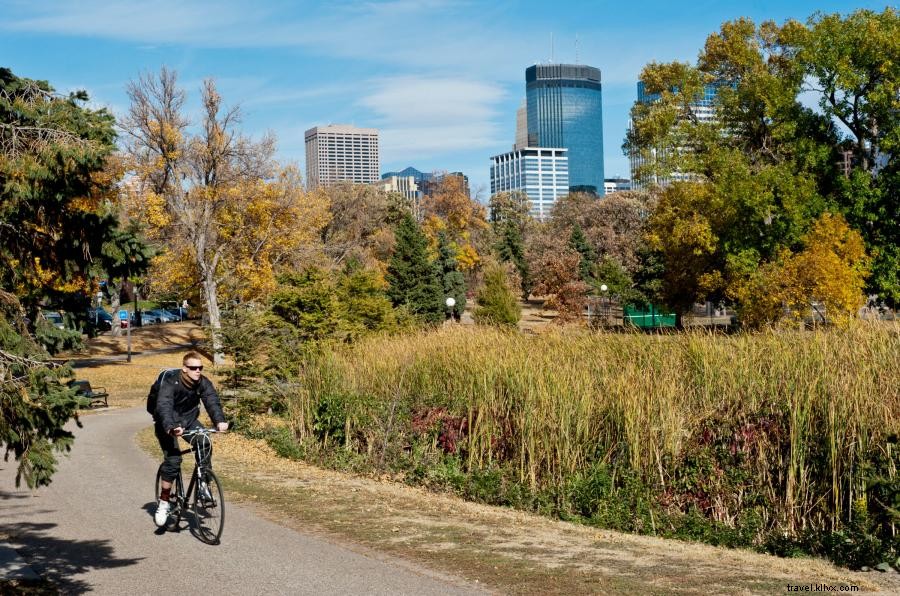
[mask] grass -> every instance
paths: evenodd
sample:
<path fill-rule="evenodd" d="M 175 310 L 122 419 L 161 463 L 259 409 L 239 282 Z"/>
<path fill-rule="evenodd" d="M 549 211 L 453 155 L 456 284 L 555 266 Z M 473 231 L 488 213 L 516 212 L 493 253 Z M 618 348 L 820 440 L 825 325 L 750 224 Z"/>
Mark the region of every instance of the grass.
<path fill-rule="evenodd" d="M 78 353 L 61 353 L 57 359 L 80 365 L 74 371 L 75 377 L 89 380 L 93 387 L 105 387 L 110 394 L 109 401 L 110 407 L 129 407 L 143 403 L 151 386 L 162 368 L 180 367 L 182 354 L 190 348 L 183 346 L 200 345 L 204 338 L 202 327 L 190 322 L 149 326 L 132 330 L 132 362 L 126 362 L 127 348 L 127 338 L 124 334 L 117 337 L 107 333 L 87 341 L 85 349 Z M 205 364 L 211 364 L 211 358 L 204 356 Z M 161 353 L 154 352 L 169 350 Z"/>
<path fill-rule="evenodd" d="M 435 494 L 381 479 L 369 479 L 338 473 L 278 457 L 264 442 L 232 433 L 216 437 L 213 460 L 217 474 L 223 481 L 228 503 L 240 503 L 277 522 L 307 533 L 317 533 L 358 550 L 362 548 L 404 559 L 506 594 L 615 594 L 629 592 L 644 594 L 705 594 L 713 592 L 771 593 L 784 590 L 784 585 L 814 582 L 860 586 L 868 591 L 895 584 L 881 584 L 886 577 L 852 573 L 815 559 L 789 560 L 707 546 L 628 535 L 553 520 L 513 510 L 473 504 L 451 496 Z M 151 428 L 139 433 L 137 442 L 153 456 L 159 453 Z M 230 540 L 227 529 L 222 541 Z"/>
<path fill-rule="evenodd" d="M 724 336 L 700 332 L 663 336 L 551 331 L 538 336 L 459 326 L 404 336 L 376 338 L 331 351 L 305 367 L 287 407 L 295 433 L 301 442 L 324 441 L 323 430 L 340 432 L 345 450 L 362 452 L 376 468 L 408 471 L 411 457 L 424 452 L 426 468 L 442 458 L 441 445 L 452 420 L 461 435 L 456 453 L 468 475 L 480 474 L 487 487 L 470 484 L 486 502 L 509 502 L 503 491 L 511 483 L 539 497 L 525 505 L 565 516 L 581 516 L 620 529 L 760 546 L 772 535 L 820 537 L 857 523 L 859 513 L 890 516 L 866 491 L 875 473 L 897 483 L 896 436 L 900 431 L 900 370 L 895 365 L 900 354 L 900 326 L 859 324 L 848 330 L 777 332 Z M 610 510 L 609 500 L 633 499 L 638 508 Z M 426 429 L 415 421 L 433 420 Z"/>

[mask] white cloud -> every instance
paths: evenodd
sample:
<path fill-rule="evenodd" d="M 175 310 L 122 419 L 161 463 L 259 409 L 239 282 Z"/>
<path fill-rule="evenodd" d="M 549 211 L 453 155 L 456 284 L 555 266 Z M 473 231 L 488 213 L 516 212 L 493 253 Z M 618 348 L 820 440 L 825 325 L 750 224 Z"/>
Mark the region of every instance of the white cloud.
<path fill-rule="evenodd" d="M 500 116 L 499 107 L 506 98 L 506 93 L 500 85 L 465 79 L 405 76 L 377 80 L 371 92 L 358 102 L 374 114 L 373 122 L 380 130 L 382 152 L 385 162 L 405 155 L 410 159 L 463 150 L 486 148 L 502 142 L 499 132 L 501 128 L 496 121 Z"/>

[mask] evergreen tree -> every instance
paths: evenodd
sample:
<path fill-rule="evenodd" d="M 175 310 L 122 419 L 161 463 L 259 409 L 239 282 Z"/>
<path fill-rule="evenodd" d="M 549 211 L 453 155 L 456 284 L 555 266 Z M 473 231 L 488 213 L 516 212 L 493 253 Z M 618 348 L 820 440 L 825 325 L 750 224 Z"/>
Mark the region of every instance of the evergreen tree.
<path fill-rule="evenodd" d="M 317 341 L 332 337 L 339 325 L 339 305 L 335 295 L 334 284 L 325 272 L 315 267 L 309 267 L 299 274 L 282 275 L 279 279 L 279 289 L 273 294 L 271 311 L 278 321 L 288 324 L 302 341 Z"/>
<path fill-rule="evenodd" d="M 376 271 L 364 268 L 352 261 L 340 275 L 336 287 L 342 326 L 347 334 L 347 339 L 353 339 L 367 332 L 374 332 L 394 329 L 397 324 L 396 315 L 385 293 L 385 285 Z"/>
<path fill-rule="evenodd" d="M 580 226 L 576 224 L 569 239 L 569 247 L 575 250 L 582 256 L 579 265 L 579 275 L 582 281 L 590 285 L 592 284 L 595 278 L 593 272 L 595 265 L 596 255 L 593 249 L 588 242 Z"/>
<path fill-rule="evenodd" d="M 492 265 L 485 270 L 484 284 L 475 297 L 478 305 L 473 314 L 476 323 L 480 324 L 504 326 L 515 326 L 520 319 L 521 309 L 517 302 L 514 294 L 509 287 L 506 275 L 502 265 Z"/>
<path fill-rule="evenodd" d="M 525 256 L 525 248 L 523 239 L 520 231 L 520 227 L 512 220 L 506 220 L 499 224 L 501 235 L 496 246 L 498 258 L 503 262 L 510 262 L 515 266 L 519 273 L 521 280 L 521 289 L 524 295 L 530 286 L 528 265 Z"/>
<path fill-rule="evenodd" d="M 456 253 L 445 232 L 440 232 L 438 236 L 438 249 L 439 253 L 437 263 L 442 284 L 444 298 L 453 297 L 455 301 L 454 308 L 449 312 L 455 320 L 459 320 L 465 308 L 466 302 L 466 285 L 464 275 L 458 270 Z"/>
<path fill-rule="evenodd" d="M 388 296 L 395 307 L 403 306 L 415 315 L 427 322 L 440 322 L 444 317 L 443 290 L 434 265 L 429 261 L 426 240 L 418 225 L 410 214 L 405 214 L 395 230 L 396 242 L 393 254 L 390 260 L 386 276 L 388 284 Z"/>
<path fill-rule="evenodd" d="M 48 300 L 73 312 L 88 306 L 95 278 L 103 274 L 116 247 L 135 239 L 118 227 L 117 219 L 106 210 L 107 199 L 114 189 L 115 178 L 107 170 L 108 158 L 114 149 L 113 117 L 105 110 L 91 110 L 82 105 L 88 98 L 83 92 L 63 97 L 56 94 L 47 82 L 18 78 L 9 69 L 0 68 L 0 281 L 0 445 L 19 462 L 16 484 L 23 478 L 30 488 L 49 484 L 56 465 L 55 452 L 69 450 L 74 436 L 63 427 L 74 416 L 81 400 L 61 381 L 70 371 L 50 363 L 47 352 L 30 336 L 41 304 Z"/>

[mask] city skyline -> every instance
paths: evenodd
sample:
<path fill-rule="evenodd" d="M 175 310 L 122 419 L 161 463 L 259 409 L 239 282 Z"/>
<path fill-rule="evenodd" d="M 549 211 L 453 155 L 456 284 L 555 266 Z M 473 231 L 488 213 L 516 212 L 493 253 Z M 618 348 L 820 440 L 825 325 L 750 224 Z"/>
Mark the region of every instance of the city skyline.
<path fill-rule="evenodd" d="M 522 74 L 528 66 L 543 63 L 577 63 L 599 67 L 603 78 L 604 177 L 629 177 L 628 159 L 621 150 L 640 69 L 650 61 L 694 61 L 707 36 L 717 30 L 723 21 L 746 16 L 757 22 L 793 18 L 803 21 L 817 10 L 846 13 L 861 7 L 882 11 L 886 4 L 870 2 L 799 2 L 787 6 L 776 2 L 675 4 L 648 2 L 620 6 L 605 3 L 457 2 L 448 0 L 310 3 L 300 9 L 287 2 L 262 2 L 249 11 L 237 2 L 160 2 L 152 5 L 128 1 L 116 3 L 0 0 L 0 63 L 20 76 L 47 80 L 60 92 L 86 89 L 96 107 L 108 107 L 119 117 L 127 108 L 126 83 L 165 65 L 177 70 L 192 107 L 199 104 L 199 85 L 206 76 L 215 78 L 226 104 L 243 106 L 243 131 L 257 137 L 270 130 L 277 135 L 280 159 L 304 165 L 304 130 L 341 122 L 379 130 L 383 171 L 413 166 L 421 170 L 462 171 L 470 177 L 473 192 L 487 200 L 491 156 L 510 151 L 515 140 L 516 112 L 525 95 Z"/>

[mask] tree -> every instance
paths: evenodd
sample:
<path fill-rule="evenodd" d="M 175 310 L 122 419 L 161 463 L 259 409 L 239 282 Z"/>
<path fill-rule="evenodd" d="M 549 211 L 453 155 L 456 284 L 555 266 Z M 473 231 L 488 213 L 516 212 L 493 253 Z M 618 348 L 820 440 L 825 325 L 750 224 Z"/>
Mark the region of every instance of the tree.
<path fill-rule="evenodd" d="M 844 323 L 855 315 L 862 303 L 862 294 L 869 263 L 861 236 L 849 227 L 841 216 L 825 213 L 815 223 L 809 233 L 804 236 L 802 249 L 794 254 L 785 248 L 774 261 L 767 263 L 735 291 L 743 291 L 745 295 L 735 297 L 741 306 L 741 321 L 751 327 L 759 327 L 786 317 L 796 320 L 807 316 L 813 303 L 821 303 L 828 320 L 839 324 Z"/>
<path fill-rule="evenodd" d="M 528 226 L 534 224 L 534 219 L 530 216 L 531 205 L 527 196 L 524 192 L 516 190 L 497 193 L 491 196 L 489 202 L 489 214 L 490 222 L 496 233 L 501 229 L 505 228 L 508 223 L 516 227 L 520 235 L 524 237 Z"/>
<path fill-rule="evenodd" d="M 336 298 L 334 284 L 325 271 L 314 267 L 309 267 L 297 274 L 285 274 L 279 278 L 279 288 L 273 295 L 270 309 L 273 315 L 281 322 L 289 325 L 301 341 L 319 341 L 334 337 L 340 322 L 340 306 Z"/>
<path fill-rule="evenodd" d="M 509 262 L 516 267 L 520 281 L 519 291 L 526 296 L 530 285 L 528 264 L 525 255 L 525 245 L 518 225 L 511 219 L 498 224 L 500 235 L 495 245 L 495 250 L 501 262 Z"/>
<path fill-rule="evenodd" d="M 154 267 L 157 279 L 171 273 L 177 277 L 174 284 L 186 291 L 199 284 L 211 331 L 215 363 L 222 363 L 220 304 L 223 292 L 231 292 L 235 300 L 262 296 L 275 288 L 274 277 L 294 252 L 315 237 L 328 218 L 324 203 L 304 196 L 295 170 L 279 168 L 274 159 L 274 138 L 266 137 L 256 143 L 236 132 L 240 112 L 235 108 L 225 110 L 213 80 L 205 80 L 202 91 L 202 114 L 198 132 L 192 135 L 184 111 L 185 92 L 177 86 L 177 75 L 163 67 L 157 78 L 146 74 L 127 88 L 132 104 L 122 126 L 129 136 L 128 151 L 138 188 L 136 193 L 143 201 L 148 224 L 153 228 L 153 237 L 169 251 Z"/>
<path fill-rule="evenodd" d="M 483 206 L 470 198 L 467 192 L 465 180 L 461 175 L 445 174 L 439 180 L 433 191 L 423 199 L 423 223 L 422 227 L 432 249 L 436 251 L 439 232 L 444 231 L 455 248 L 459 269 L 464 272 L 470 272 L 476 269 L 481 259 L 479 247 L 481 233 L 488 227 Z"/>
<path fill-rule="evenodd" d="M 112 116 L 105 110 L 91 110 L 84 105 L 88 98 L 83 91 L 66 97 L 57 95 L 47 82 L 18 78 L 8 69 L 0 68 L 0 439 L 7 457 L 12 454 L 18 463 L 16 484 L 24 478 L 30 488 L 49 484 L 56 465 L 55 453 L 69 450 L 74 436 L 63 425 L 75 417 L 80 400 L 61 382 L 71 370 L 52 364 L 46 351 L 32 337 L 40 305 L 48 300 L 76 311 L 86 306 L 96 288 L 95 281 L 112 264 L 112 253 L 137 241 L 127 230 L 120 230 L 116 219 L 104 206 L 105 199 L 112 191 L 116 180 L 108 174 L 108 161 L 114 147 Z"/>
<path fill-rule="evenodd" d="M 590 285 L 595 281 L 594 270 L 596 258 L 596 254 L 592 248 L 588 243 L 580 226 L 576 225 L 573 229 L 567 246 L 580 254 L 580 261 L 578 265 L 578 270 L 579 276 L 584 283 Z"/>
<path fill-rule="evenodd" d="M 510 287 L 503 267 L 498 264 L 491 264 L 486 268 L 483 285 L 476 294 L 477 306 L 472 315 L 477 324 L 504 326 L 516 326 L 521 316 L 521 309 L 517 302 L 515 295 Z"/>
<path fill-rule="evenodd" d="M 395 307 L 405 307 L 413 314 L 427 322 L 438 322 L 444 319 L 443 291 L 436 269 L 429 259 L 426 239 L 410 214 L 406 214 L 395 229 L 396 243 L 387 270 L 388 296 Z"/>
<path fill-rule="evenodd" d="M 325 253 L 333 265 L 340 267 L 355 259 L 369 267 L 376 266 L 382 267 L 389 257 L 394 238 L 391 228 L 396 222 L 396 197 L 390 197 L 384 192 L 369 185 L 354 184 L 345 182 L 318 188 L 311 194 L 320 196 L 322 201 L 329 205 L 330 218 L 321 230 L 320 237 Z"/>
<path fill-rule="evenodd" d="M 852 150 L 857 161 L 864 170 L 871 171 L 878 167 L 879 155 L 888 160 L 895 160 L 900 144 L 900 127 L 898 123 L 897 95 L 900 88 L 900 15 L 894 7 L 886 7 L 882 13 L 865 10 L 858 10 L 845 17 L 838 14 L 817 14 L 810 18 L 807 27 L 796 27 L 791 43 L 797 50 L 797 61 L 805 74 L 813 79 L 820 96 L 820 106 L 826 114 L 838 119 L 853 136 Z"/>
<path fill-rule="evenodd" d="M 546 305 L 557 310 L 558 314 L 557 321 L 563 323 L 579 319 L 584 311 L 586 303 L 586 298 L 589 287 L 579 276 L 579 265 L 582 258 L 581 254 L 573 249 L 567 247 L 556 251 L 548 251 L 542 253 L 536 265 L 532 269 L 535 279 L 534 294 L 548 296 Z"/>
<path fill-rule="evenodd" d="M 386 294 L 387 285 L 378 271 L 366 269 L 351 262 L 345 268 L 336 282 L 336 295 L 339 305 L 339 312 L 346 335 L 346 339 L 353 340 L 368 333 L 391 330 L 397 328 L 397 317 Z"/>
<path fill-rule="evenodd" d="M 444 298 L 452 297 L 455 303 L 449 313 L 454 319 L 459 320 L 466 306 L 466 283 L 463 275 L 458 269 L 458 263 L 455 252 L 445 233 L 441 232 L 438 238 L 438 257 L 436 264 L 441 281 Z"/>
<path fill-rule="evenodd" d="M 666 146 L 668 154 L 652 166 L 663 176 L 680 173 L 691 181 L 674 183 L 665 189 L 648 223 L 649 252 L 662 266 L 661 298 L 680 313 L 685 311 L 696 301 L 735 298 L 744 312 L 751 312 L 750 304 L 762 299 L 750 293 L 765 291 L 758 281 L 760 272 L 771 272 L 785 264 L 785 255 L 797 254 L 818 218 L 838 205 L 850 202 L 839 191 L 845 185 L 836 166 L 842 139 L 829 113 L 818 113 L 804 106 L 799 98 L 813 70 L 800 59 L 812 30 L 792 20 L 780 27 L 770 22 L 757 26 L 746 18 L 723 24 L 720 31 L 709 36 L 696 66 L 675 63 L 647 65 L 641 76 L 649 93 L 655 93 L 658 99 L 634 107 L 635 124 L 626 141 L 626 150 L 645 154 Z M 716 118 L 708 122 L 696 118 L 691 106 L 711 84 L 716 90 Z M 828 40 L 827 46 L 840 53 L 842 49 Z"/>

